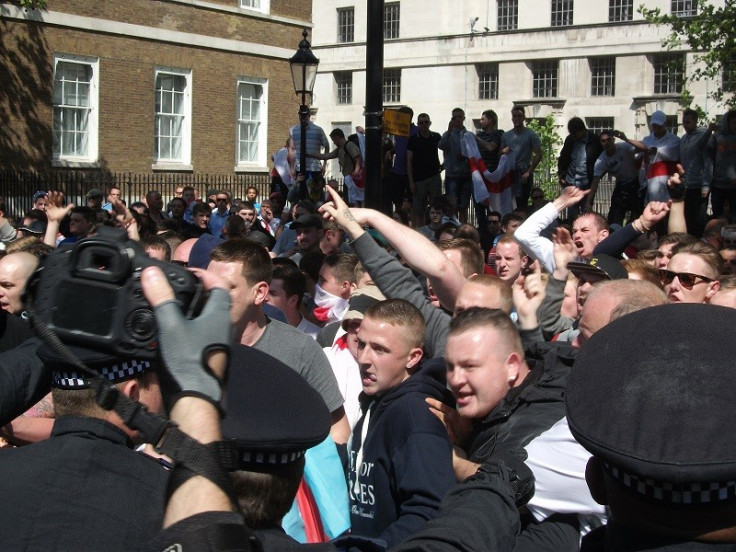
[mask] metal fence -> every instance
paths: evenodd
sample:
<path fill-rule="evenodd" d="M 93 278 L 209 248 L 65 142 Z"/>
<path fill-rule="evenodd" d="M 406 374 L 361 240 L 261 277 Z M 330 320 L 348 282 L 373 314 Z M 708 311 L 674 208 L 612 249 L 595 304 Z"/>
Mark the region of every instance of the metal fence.
<path fill-rule="evenodd" d="M 40 190 L 56 190 L 64 192 L 68 200 L 77 205 L 85 205 L 85 194 L 95 187 L 106 193 L 112 185 L 121 189 L 123 199 L 129 204 L 143 199 L 149 190 L 159 190 L 162 194 L 165 202 L 173 197 L 176 186 L 193 186 L 200 197 L 205 197 L 208 189 L 213 188 L 229 191 L 231 198 L 244 197 L 246 189 L 251 186 L 256 187 L 260 198 L 268 197 L 270 191 L 271 177 L 266 174 L 213 175 L 205 174 L 152 174 L 112 173 L 104 171 L 60 171 L 44 173 L 0 171 L 0 194 L 5 200 L 7 214 L 20 217 L 30 208 L 33 194 Z M 614 184 L 613 179 L 605 177 L 600 183 L 594 203 L 594 210 L 606 216 L 610 205 L 610 199 Z M 471 204 L 469 215 L 469 222 L 475 225 L 476 219 L 474 210 Z M 343 179 L 341 174 L 330 175 L 337 179 L 342 187 Z"/>
<path fill-rule="evenodd" d="M 37 191 L 57 190 L 63 192 L 69 201 L 79 205 L 86 205 L 85 196 L 88 191 L 95 188 L 102 190 L 105 195 L 111 186 L 121 188 L 122 197 L 128 204 L 144 199 L 148 191 L 159 190 L 166 201 L 173 197 L 176 186 L 193 186 L 200 197 L 205 197 L 208 189 L 214 188 L 228 191 L 233 198 L 244 197 L 247 187 L 254 186 L 258 190 L 260 198 L 269 197 L 271 178 L 268 174 L 211 175 L 207 174 L 150 174 L 114 173 L 103 171 L 59 171 L 44 173 L 5 171 L 0 171 L 0 196 L 4 197 L 7 213 L 21 217 L 31 206 L 33 194 Z"/>

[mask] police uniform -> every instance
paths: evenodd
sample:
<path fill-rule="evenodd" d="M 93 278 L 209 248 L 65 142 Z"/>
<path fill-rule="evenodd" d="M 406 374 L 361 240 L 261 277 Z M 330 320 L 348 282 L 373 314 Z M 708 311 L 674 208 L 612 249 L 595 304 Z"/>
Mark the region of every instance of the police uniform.
<path fill-rule="evenodd" d="M 137 550 L 161 528 L 169 472 L 153 459 L 133 450 L 128 436 L 119 428 L 101 419 L 81 416 L 64 416 L 57 419 L 50 438 L 27 446 L 0 450 L 0 492 L 4 498 L 0 503 L 0 550 L 89 550 L 124 551 Z M 87 365 L 107 374 L 110 381 L 119 382 L 151 369 L 148 363 L 114 361 L 102 354 L 98 363 L 85 358 Z M 84 387 L 84 378 L 70 369 L 61 369 L 56 365 L 53 373 L 55 386 L 70 389 Z M 46 365 L 54 360 L 47 355 L 44 359 Z"/>
<path fill-rule="evenodd" d="M 585 344 L 577 358 L 566 391 L 567 413 L 570 430 L 577 440 L 592 453 L 598 467 L 588 465 L 605 478 L 607 493 L 625 499 L 632 505 L 617 513 L 614 500 L 609 524 L 587 536 L 583 542 L 583 551 L 629 552 L 645 550 L 678 551 L 707 551 L 736 550 L 736 544 L 721 542 L 708 543 L 696 540 L 703 534 L 736 526 L 736 515 L 731 514 L 725 523 L 708 515 L 715 509 L 736 512 L 736 444 L 730 426 L 736 416 L 736 375 L 732 363 L 736 350 L 732 333 L 736 323 L 736 309 L 700 304 L 679 304 L 653 307 L 620 318 L 599 331 Z M 660 519 L 647 524 L 649 512 L 656 512 Z"/>

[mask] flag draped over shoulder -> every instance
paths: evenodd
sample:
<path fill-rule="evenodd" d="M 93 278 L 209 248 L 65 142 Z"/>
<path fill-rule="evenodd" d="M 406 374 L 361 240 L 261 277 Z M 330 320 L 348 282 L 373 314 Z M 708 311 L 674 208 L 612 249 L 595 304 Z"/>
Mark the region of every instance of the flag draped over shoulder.
<path fill-rule="evenodd" d="M 513 170 L 515 166 L 515 155 L 512 151 L 500 157 L 498 168 L 494 171 L 490 172 L 481 156 L 475 137 L 471 132 L 465 132 L 461 141 L 462 152 L 469 160 L 473 183 L 473 190 L 475 201 L 489 206 L 492 210 L 500 212 L 502 215 L 512 211 L 515 207 L 515 201 L 513 191 Z"/>

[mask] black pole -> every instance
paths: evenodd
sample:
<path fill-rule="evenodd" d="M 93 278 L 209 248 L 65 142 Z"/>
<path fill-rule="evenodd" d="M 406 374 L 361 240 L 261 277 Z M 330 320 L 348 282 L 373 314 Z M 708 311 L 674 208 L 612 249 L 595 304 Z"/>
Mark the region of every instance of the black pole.
<path fill-rule="evenodd" d="M 367 7 L 366 83 L 365 126 L 366 138 L 365 142 L 366 156 L 365 162 L 366 168 L 366 206 L 371 208 L 378 209 L 390 214 L 390 209 L 386 211 L 383 204 L 386 199 L 390 206 L 390 198 L 383 198 L 382 179 L 383 156 L 382 147 L 383 90 L 383 66 L 384 56 L 383 43 L 384 21 L 384 0 L 368 0 Z"/>
<path fill-rule="evenodd" d="M 306 137 L 308 122 L 308 116 L 310 112 L 309 108 L 306 104 L 306 94 L 302 91 L 301 103 L 299 112 L 300 124 L 300 159 L 299 174 L 303 176 L 304 178 L 303 182 L 297 183 L 298 199 L 306 199 L 307 195 L 302 196 L 302 190 L 308 190 L 307 177 Z"/>

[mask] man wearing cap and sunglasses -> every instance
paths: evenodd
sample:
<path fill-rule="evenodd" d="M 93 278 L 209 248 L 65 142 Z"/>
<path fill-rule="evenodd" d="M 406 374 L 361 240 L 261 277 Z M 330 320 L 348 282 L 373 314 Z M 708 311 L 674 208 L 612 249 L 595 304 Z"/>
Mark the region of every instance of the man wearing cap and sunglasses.
<path fill-rule="evenodd" d="M 723 261 L 718 252 L 711 246 L 703 242 L 695 242 L 677 247 L 666 269 L 659 270 L 662 281 L 670 303 L 708 303 L 720 288 L 720 283 L 718 279 L 722 271 Z"/>

